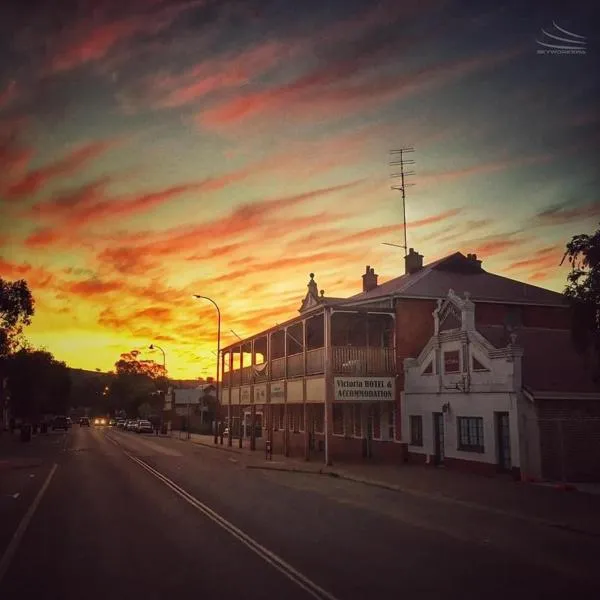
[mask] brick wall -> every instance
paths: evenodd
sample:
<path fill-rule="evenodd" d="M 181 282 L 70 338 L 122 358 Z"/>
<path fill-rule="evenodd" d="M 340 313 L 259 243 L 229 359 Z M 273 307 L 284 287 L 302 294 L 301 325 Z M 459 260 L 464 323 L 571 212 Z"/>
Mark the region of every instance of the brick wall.
<path fill-rule="evenodd" d="M 542 477 L 559 481 L 563 479 L 569 482 L 600 481 L 600 401 L 556 400 L 558 401 L 539 401 L 537 413 L 540 433 Z"/>

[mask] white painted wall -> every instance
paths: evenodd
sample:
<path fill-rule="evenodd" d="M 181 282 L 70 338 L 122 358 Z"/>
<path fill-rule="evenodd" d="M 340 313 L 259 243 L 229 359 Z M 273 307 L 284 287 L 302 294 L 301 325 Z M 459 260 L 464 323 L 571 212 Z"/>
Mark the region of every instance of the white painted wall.
<path fill-rule="evenodd" d="M 520 466 L 520 452 L 518 434 L 517 408 L 514 395 L 507 393 L 475 393 L 413 394 L 404 392 L 402 396 L 403 427 L 402 438 L 408 445 L 409 452 L 420 454 L 433 455 L 435 451 L 433 412 L 443 412 L 443 404 L 450 403 L 450 410 L 444 414 L 444 429 L 445 457 L 494 464 L 497 463 L 498 451 L 495 426 L 495 412 L 508 412 L 511 438 L 511 464 L 515 467 Z M 457 450 L 459 443 L 457 417 L 483 417 L 484 453 Z M 410 429 L 410 416 L 421 416 L 423 421 L 423 447 L 410 445 L 411 436 Z"/>

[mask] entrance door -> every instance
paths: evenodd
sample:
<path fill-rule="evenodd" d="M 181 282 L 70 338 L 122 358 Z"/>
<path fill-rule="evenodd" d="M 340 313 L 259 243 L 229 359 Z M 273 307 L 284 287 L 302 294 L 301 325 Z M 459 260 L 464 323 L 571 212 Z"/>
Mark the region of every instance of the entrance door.
<path fill-rule="evenodd" d="M 442 464 L 444 460 L 444 417 L 443 413 L 433 413 L 434 435 L 434 456 L 435 464 Z"/>
<path fill-rule="evenodd" d="M 496 428 L 496 435 L 497 455 L 498 465 L 501 470 L 511 470 L 511 465 L 510 442 L 509 414 L 505 412 L 495 412 Z"/>

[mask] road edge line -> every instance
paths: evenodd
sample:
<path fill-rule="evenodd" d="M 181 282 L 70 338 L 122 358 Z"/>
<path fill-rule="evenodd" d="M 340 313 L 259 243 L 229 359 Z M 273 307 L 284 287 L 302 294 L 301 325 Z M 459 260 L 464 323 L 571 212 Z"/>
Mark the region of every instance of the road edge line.
<path fill-rule="evenodd" d="M 29 508 L 19 524 L 0 560 L 0 586 L 10 566 L 12 560 L 32 518 L 46 491 L 58 467 L 58 463 L 54 463 L 52 468 Z"/>

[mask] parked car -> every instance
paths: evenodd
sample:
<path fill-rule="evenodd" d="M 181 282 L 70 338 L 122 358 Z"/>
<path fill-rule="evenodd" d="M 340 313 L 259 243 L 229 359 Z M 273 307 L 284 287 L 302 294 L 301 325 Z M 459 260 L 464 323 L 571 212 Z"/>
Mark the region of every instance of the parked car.
<path fill-rule="evenodd" d="M 117 418 L 116 423 L 117 428 L 124 428 L 124 426 L 126 422 L 124 419 L 118 419 Z"/>
<path fill-rule="evenodd" d="M 87 417 L 81 417 L 79 421 L 80 426 L 85 426 L 89 427 L 90 425 L 90 419 Z"/>
<path fill-rule="evenodd" d="M 128 425 L 127 430 L 130 431 L 136 431 L 137 429 L 138 421 L 136 420 L 131 420 Z"/>
<path fill-rule="evenodd" d="M 67 421 L 68 427 L 71 428 L 73 424 L 71 417 L 66 417 Z"/>
<path fill-rule="evenodd" d="M 146 420 L 140 420 L 137 425 L 136 433 L 153 433 L 154 430 L 152 425 L 150 421 Z"/>
<path fill-rule="evenodd" d="M 68 420 L 67 422 L 67 417 L 63 416 L 57 416 L 53 419 L 52 424 L 52 429 L 54 430 L 61 429 L 65 431 L 68 431 L 69 427 Z"/>

